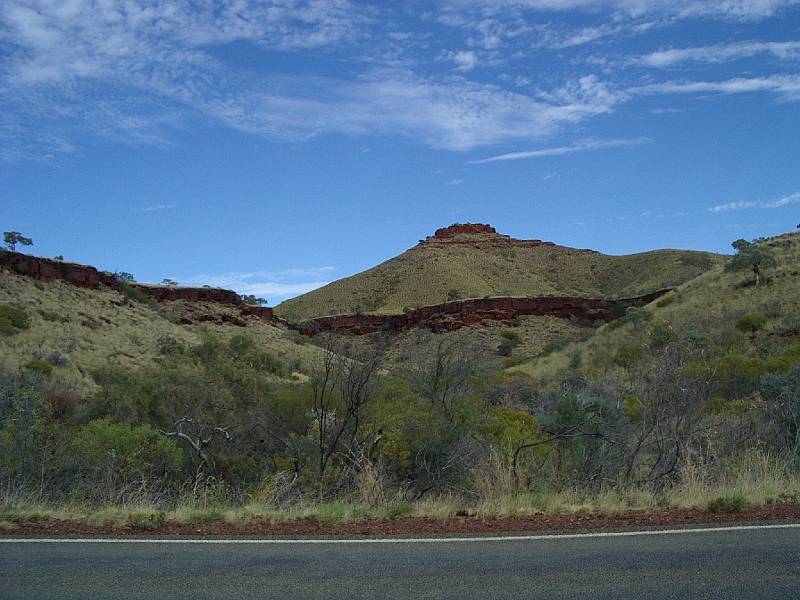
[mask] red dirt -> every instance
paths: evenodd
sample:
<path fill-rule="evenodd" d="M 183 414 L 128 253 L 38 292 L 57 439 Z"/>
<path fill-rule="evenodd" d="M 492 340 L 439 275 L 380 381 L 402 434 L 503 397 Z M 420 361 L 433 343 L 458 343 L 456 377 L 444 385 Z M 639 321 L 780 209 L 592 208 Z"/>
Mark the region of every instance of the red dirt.
<path fill-rule="evenodd" d="M 368 520 L 343 523 L 322 523 L 309 519 L 272 523 L 262 519 L 240 524 L 218 523 L 198 525 L 166 524 L 152 531 L 131 527 L 95 526 L 73 521 L 18 522 L 16 528 L 0 532 L 0 537 L 83 536 L 114 536 L 245 537 L 267 538 L 289 536 L 390 536 L 446 534 L 532 533 L 553 533 L 573 530 L 582 531 L 597 531 L 744 523 L 800 522 L 800 503 L 780 503 L 735 513 L 713 513 L 696 509 L 632 510 L 617 515 L 601 516 L 585 513 L 578 513 L 570 515 L 535 515 L 520 517 L 480 518 L 467 516 L 448 519 L 436 519 L 409 517 L 390 520 Z"/>

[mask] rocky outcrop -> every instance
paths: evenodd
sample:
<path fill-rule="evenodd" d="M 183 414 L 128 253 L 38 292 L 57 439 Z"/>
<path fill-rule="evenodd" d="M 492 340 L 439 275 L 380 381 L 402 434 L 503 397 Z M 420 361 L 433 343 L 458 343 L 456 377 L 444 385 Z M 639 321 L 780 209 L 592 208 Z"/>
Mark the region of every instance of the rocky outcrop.
<path fill-rule="evenodd" d="M 231 290 L 216 288 L 172 286 L 158 286 L 142 284 L 131 284 L 134 288 L 141 291 L 146 295 L 160 302 L 165 301 L 210 302 L 229 305 L 246 307 L 237 293 Z"/>
<path fill-rule="evenodd" d="M 56 280 L 61 280 L 78 287 L 95 289 L 102 285 L 117 289 L 119 284 L 112 274 L 99 271 L 95 268 L 90 266 L 38 257 L 20 253 L 0 250 L 0 268 L 44 282 Z"/>
<path fill-rule="evenodd" d="M 456 224 L 446 227 L 437 229 L 434 234 L 434 238 L 439 239 L 448 239 L 460 234 L 497 234 L 496 229 L 490 225 L 486 224 L 476 224 L 469 223 L 465 224 Z"/>
<path fill-rule="evenodd" d="M 467 223 L 463 224 L 454 224 L 448 227 L 437 229 L 433 235 L 421 240 L 419 246 L 430 247 L 442 247 L 454 245 L 471 245 L 477 248 L 496 247 L 504 248 L 519 247 L 555 246 L 554 242 L 548 242 L 540 240 L 519 240 L 503 234 L 498 234 L 495 228 L 487 224 Z"/>
<path fill-rule="evenodd" d="M 587 322 L 601 321 L 606 322 L 622 316 L 628 307 L 646 305 L 671 290 L 665 289 L 641 296 L 615 300 L 576 297 L 498 298 L 463 300 L 411 310 L 402 315 L 367 315 L 361 314 L 339 315 L 314 319 L 296 326 L 303 335 L 313 335 L 324 332 L 337 332 L 361 335 L 383 331 L 400 331 L 415 327 L 424 326 L 434 332 L 446 332 L 481 323 L 482 321 L 507 322 L 518 316 L 550 316 Z"/>
<path fill-rule="evenodd" d="M 91 266 L 0 250 L 0 268 L 8 271 L 44 282 L 59 280 L 79 288 L 97 289 L 103 286 L 115 290 L 120 290 L 122 286 L 112 273 L 101 271 Z M 184 301 L 190 303 L 209 302 L 234 307 L 243 316 L 252 316 L 266 321 L 277 322 L 280 320 L 274 314 L 272 308 L 246 305 L 235 291 L 219 288 L 201 287 L 165 286 L 130 283 L 131 288 L 159 302 Z M 218 320 L 244 326 L 243 320 L 229 316 L 222 316 Z M 207 315 L 202 317 L 198 316 L 193 322 L 213 320 Z"/>
<path fill-rule="evenodd" d="M 160 302 L 184 301 L 190 304 L 213 303 L 235 308 L 234 314 L 215 314 L 191 309 L 181 322 L 190 323 L 212 321 L 240 326 L 246 326 L 245 317 L 250 316 L 266 321 L 287 325 L 308 336 L 323 332 L 347 333 L 361 335 L 385 331 L 401 331 L 414 327 L 424 326 L 434 332 L 448 332 L 485 321 L 506 323 L 517 316 L 550 316 L 587 322 L 609 321 L 622 315 L 627 307 L 647 304 L 671 290 L 661 290 L 638 297 L 614 300 L 573 297 L 554 297 L 520 298 L 508 297 L 462 300 L 414 309 L 400 315 L 376 315 L 354 314 L 317 318 L 294 326 L 274 315 L 272 308 L 246 305 L 236 292 L 219 288 L 160 286 L 132 283 L 132 288 Z M 102 286 L 121 291 L 122 285 L 111 273 L 100 271 L 90 266 L 38 257 L 7 251 L 0 251 L 0 268 L 44 282 L 59 280 L 81 288 L 96 289 Z M 545 243 L 531 240 L 516 240 L 496 234 L 489 225 L 456 225 L 444 230 L 456 231 L 452 235 L 474 232 L 463 227 L 489 228 L 493 232 L 479 231 L 494 240 L 505 239 L 515 243 Z M 446 232 L 440 239 L 453 243 Z"/>

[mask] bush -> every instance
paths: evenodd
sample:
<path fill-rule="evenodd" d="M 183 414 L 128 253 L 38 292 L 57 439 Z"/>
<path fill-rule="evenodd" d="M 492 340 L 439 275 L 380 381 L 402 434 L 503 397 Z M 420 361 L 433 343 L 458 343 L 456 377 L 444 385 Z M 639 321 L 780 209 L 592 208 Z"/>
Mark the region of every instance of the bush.
<path fill-rule="evenodd" d="M 745 315 L 736 320 L 736 328 L 743 332 L 756 332 L 763 328 L 767 321 L 767 317 L 760 313 L 755 313 L 751 314 Z"/>
<path fill-rule="evenodd" d="M 53 368 L 51 364 L 40 359 L 32 359 L 23 365 L 24 368 L 30 370 L 39 372 L 46 376 L 51 376 Z"/>
<path fill-rule="evenodd" d="M 732 513 L 741 512 L 749 508 L 749 504 L 743 496 L 737 495 L 733 495 L 731 496 L 723 496 L 715 498 L 708 502 L 707 507 L 707 511 L 714 513 Z"/>
<path fill-rule="evenodd" d="M 181 466 L 183 455 L 172 438 L 168 438 L 146 425 L 137 426 L 115 422 L 107 418 L 94 420 L 79 428 L 73 441 L 73 455 L 74 467 L 88 486 L 122 484 L 157 477 L 176 472 Z"/>
<path fill-rule="evenodd" d="M 570 340 L 568 337 L 559 337 L 549 341 L 543 346 L 541 354 L 542 356 L 546 356 L 554 352 L 559 351 L 563 349 L 569 344 Z"/>
<path fill-rule="evenodd" d="M 40 309 L 37 311 L 43 319 L 48 322 L 56 322 L 65 323 L 69 322 L 69 318 L 62 316 L 56 313 Z"/>
<path fill-rule="evenodd" d="M 502 339 L 498 347 L 498 354 L 501 356 L 510 356 L 512 353 L 514 348 L 518 346 L 521 342 L 519 335 L 517 332 L 509 330 L 502 330 L 501 335 Z"/>
<path fill-rule="evenodd" d="M 28 329 L 30 325 L 29 317 L 24 310 L 7 305 L 0 305 L 0 335 L 12 335 L 24 329 Z"/>
<path fill-rule="evenodd" d="M 638 344 L 633 342 L 627 342 L 620 345 L 615 352 L 613 360 L 615 364 L 625 368 L 632 366 L 643 358 L 645 354 L 644 348 Z"/>
<path fill-rule="evenodd" d="M 659 299 L 656 303 L 657 308 L 663 308 L 672 304 L 676 301 L 677 297 L 675 294 L 669 294 Z"/>

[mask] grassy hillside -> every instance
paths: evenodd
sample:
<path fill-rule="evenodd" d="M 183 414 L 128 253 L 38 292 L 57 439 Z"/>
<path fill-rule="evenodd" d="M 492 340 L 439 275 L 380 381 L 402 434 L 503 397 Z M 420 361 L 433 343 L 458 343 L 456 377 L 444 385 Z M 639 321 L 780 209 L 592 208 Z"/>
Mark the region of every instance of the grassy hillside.
<path fill-rule="evenodd" d="M 619 297 L 630 296 L 680 284 L 698 275 L 719 262 L 720 257 L 709 253 L 674 250 L 662 250 L 624 256 L 609 256 L 592 251 L 547 245 L 536 247 L 503 245 L 504 237 L 492 234 L 462 234 L 450 241 L 427 241 L 373 268 L 285 302 L 276 307 L 276 314 L 290 320 L 299 321 L 326 315 L 360 312 L 397 315 L 405 309 L 446 302 L 454 289 L 461 298 L 480 298 L 488 296 L 554 296 Z"/>
<path fill-rule="evenodd" d="M 676 291 L 619 321 L 606 324 L 589 340 L 570 344 L 561 350 L 513 368 L 542 380 L 548 379 L 572 363 L 590 371 L 624 371 L 626 353 L 633 358 L 659 345 L 659 337 L 667 340 L 684 340 L 697 339 L 704 347 L 703 354 L 709 359 L 734 355 L 763 359 L 780 355 L 800 342 L 800 234 L 791 233 L 764 241 L 762 245 L 773 252 L 776 264 L 764 269 L 765 283 L 755 287 L 753 273 L 749 271 L 729 271 L 720 263 L 706 273 L 678 287 Z"/>
<path fill-rule="evenodd" d="M 206 332 L 227 339 L 235 335 L 245 335 L 252 338 L 262 350 L 267 351 L 287 362 L 291 368 L 302 370 L 317 352 L 316 348 L 298 339 L 297 334 L 251 317 L 246 317 L 247 327 L 211 322 L 189 325 L 177 323 L 187 312 L 187 306 L 181 302 L 164 303 L 133 301 L 118 292 L 105 288 L 94 290 L 78 288 L 59 281 L 44 283 L 0 270 L 0 310 L 21 312 L 27 327 L 9 327 L 0 338 L 0 364 L 12 370 L 37 359 L 52 365 L 63 374 L 88 383 L 89 370 L 111 363 L 132 367 L 151 365 L 164 343 L 173 342 L 189 346 L 198 343 Z M 191 306 L 193 312 L 218 316 L 234 309 L 213 303 L 204 303 Z"/>

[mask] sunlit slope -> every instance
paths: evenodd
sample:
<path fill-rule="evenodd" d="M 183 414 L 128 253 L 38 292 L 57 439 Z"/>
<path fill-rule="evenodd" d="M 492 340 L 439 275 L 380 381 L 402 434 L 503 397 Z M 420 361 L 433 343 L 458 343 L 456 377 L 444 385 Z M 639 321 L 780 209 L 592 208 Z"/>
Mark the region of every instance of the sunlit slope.
<path fill-rule="evenodd" d="M 206 332 L 227 339 L 236 335 L 245 335 L 252 338 L 260 348 L 284 360 L 291 369 L 303 368 L 311 363 L 318 350 L 295 333 L 253 317 L 244 317 L 246 327 L 213 321 L 191 324 L 180 323 L 189 311 L 183 302 L 140 302 L 127 299 L 119 292 L 105 288 L 93 290 L 75 287 L 60 281 L 45 283 L 0 270 L 0 307 L 10 307 L 23 311 L 29 326 L 0 336 L 0 367 L 13 369 L 37 359 L 56 364 L 55 368 L 74 375 L 76 379 L 88 381 L 91 369 L 111 363 L 118 363 L 135 367 L 152 363 L 160 354 L 162 346 L 169 343 L 196 344 Z M 234 309 L 213 303 L 191 306 L 194 313 L 218 317 Z"/>
<path fill-rule="evenodd" d="M 762 275 L 767 282 L 755 287 L 752 271 L 729 271 L 721 264 L 681 286 L 677 290 L 645 307 L 642 313 L 606 325 L 587 341 L 571 343 L 561 350 L 514 367 L 538 378 L 548 378 L 578 359 L 584 369 L 595 370 L 619 369 L 626 353 L 636 356 L 637 348 L 646 349 L 665 340 L 697 340 L 709 357 L 733 354 L 763 358 L 780 355 L 800 342 L 800 234 L 792 233 L 773 238 L 762 243 L 774 254 L 776 265 L 763 268 Z"/>
<path fill-rule="evenodd" d="M 552 245 L 528 246 L 497 243 L 499 236 L 478 234 L 461 236 L 454 242 L 423 243 L 375 267 L 280 304 L 276 309 L 277 314 L 290 320 L 299 321 L 326 315 L 358 312 L 396 314 L 405 309 L 446 302 L 453 293 L 463 298 L 480 298 L 488 296 L 551 296 L 624 297 L 678 285 L 702 273 L 721 259 L 715 254 L 681 250 L 662 250 L 624 256 L 610 256 L 591 251 Z"/>

